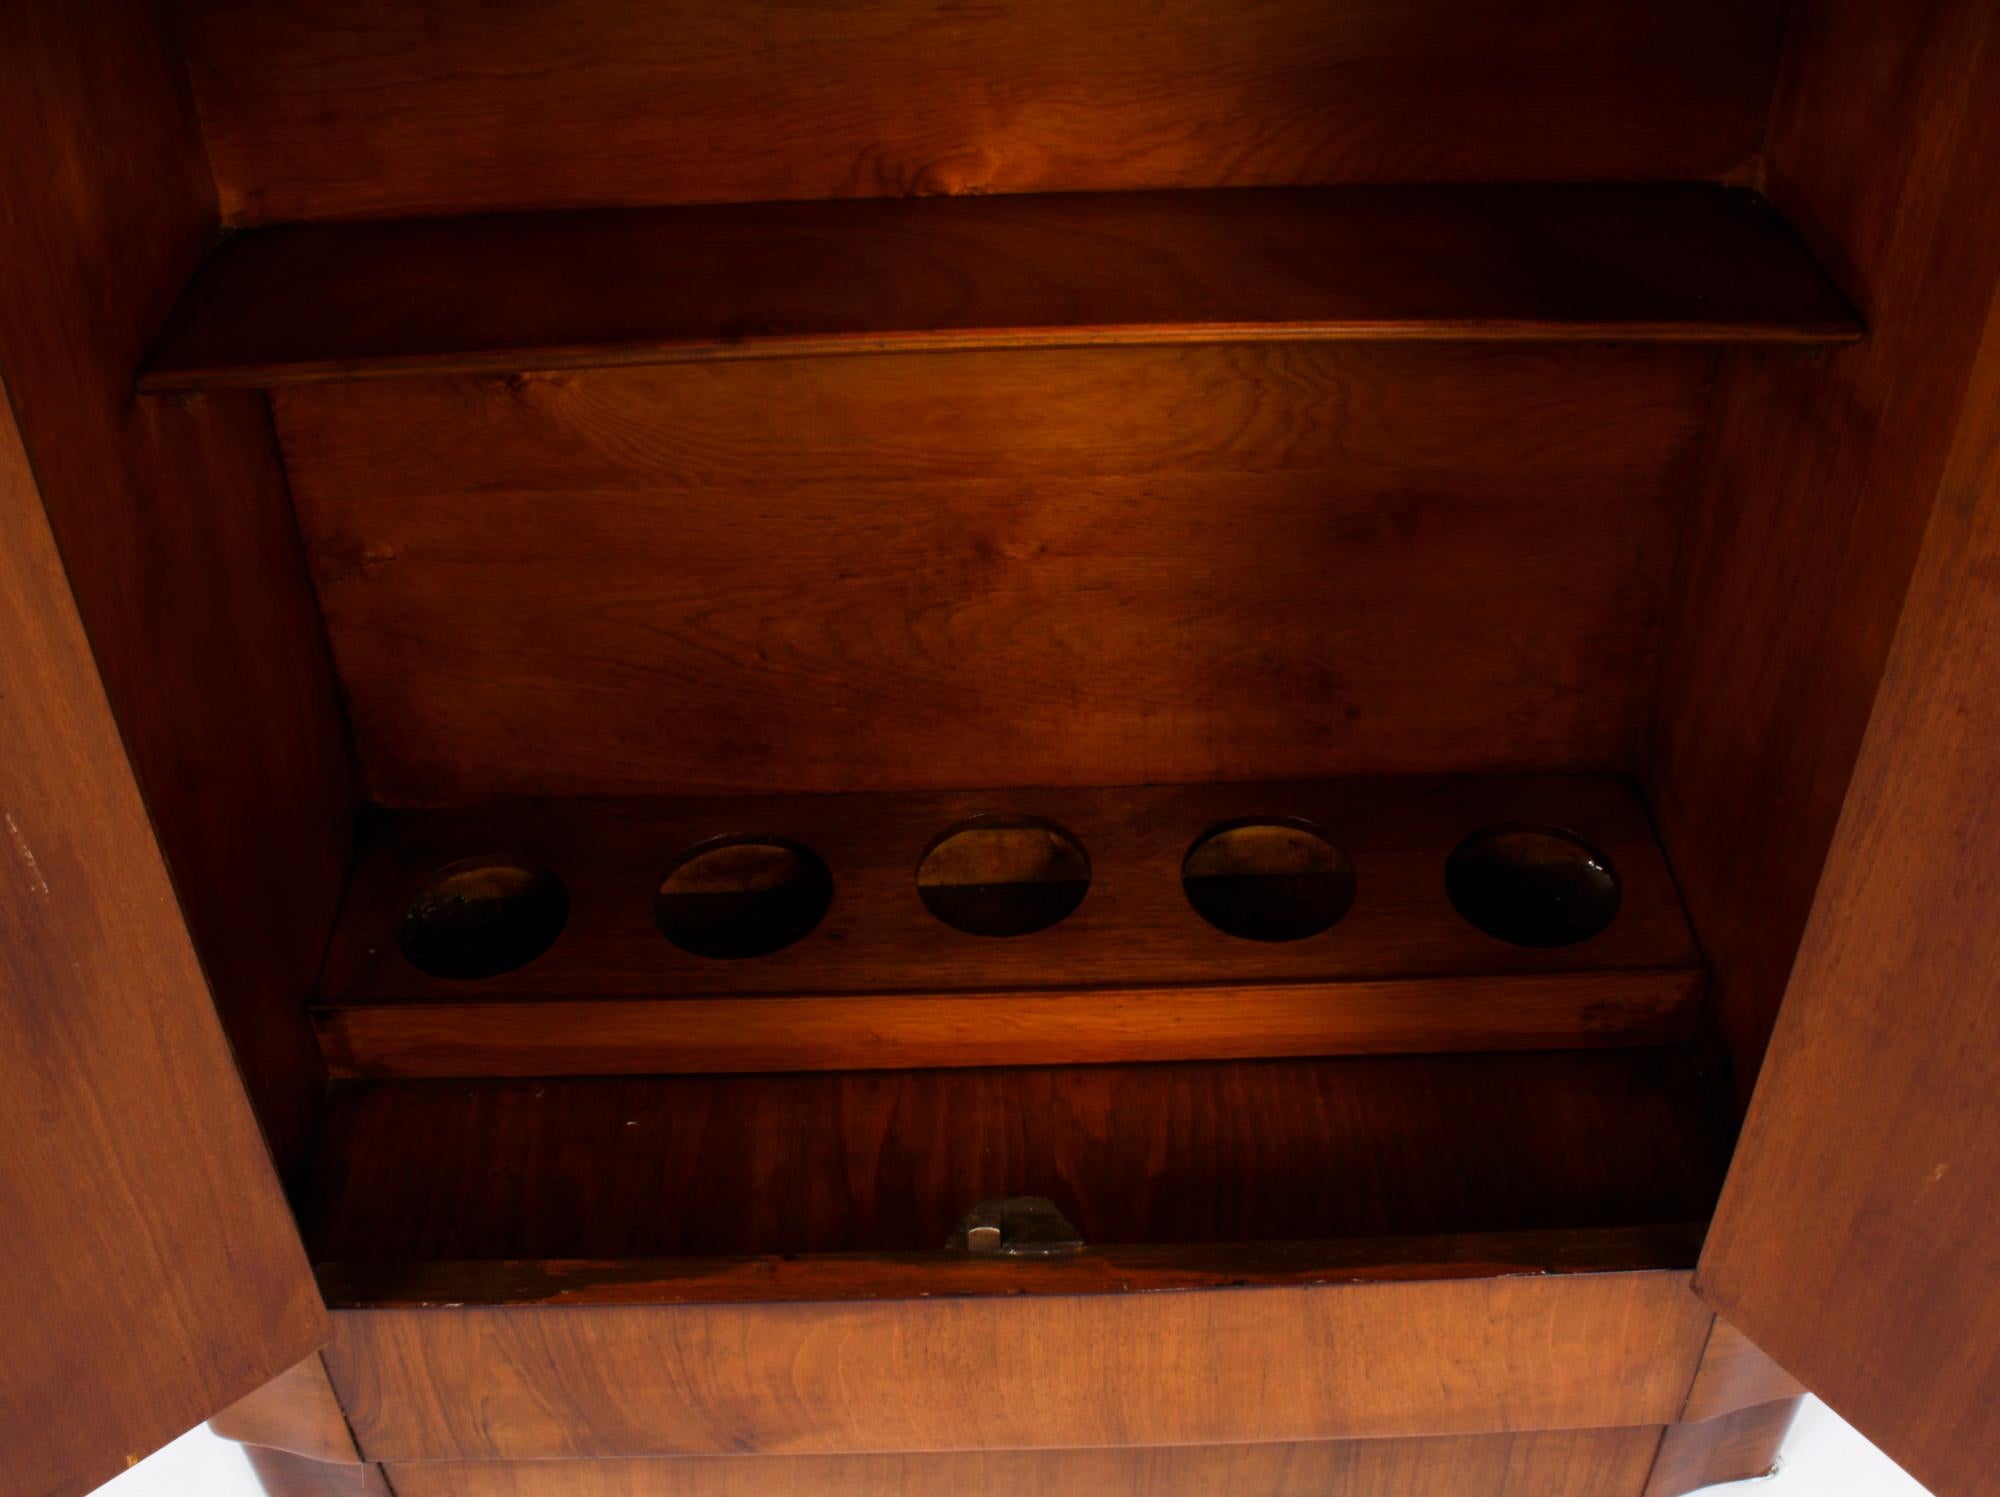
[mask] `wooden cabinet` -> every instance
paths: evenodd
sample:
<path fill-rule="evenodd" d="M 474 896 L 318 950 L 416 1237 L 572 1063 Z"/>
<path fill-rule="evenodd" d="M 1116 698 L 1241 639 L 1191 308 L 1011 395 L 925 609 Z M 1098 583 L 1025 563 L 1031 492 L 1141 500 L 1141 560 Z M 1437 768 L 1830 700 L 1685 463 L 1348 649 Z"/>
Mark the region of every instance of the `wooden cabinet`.
<path fill-rule="evenodd" d="M 1754 3 L 915 5 L 116 3 L 89 13 L 36 0 L 0 12 L 1 236 L 0 1029 L 14 1250 L 0 1270 L 0 1419 L 11 1491 L 77 1494 L 205 1416 L 284 1494 L 1442 1494 L 1665 1497 L 1763 1470 L 1809 1386 L 1941 1494 L 1982 1491 L 2000 1450 L 1990 1232 L 2000 1139 L 2000 470 L 2000 25 L 1973 1 Z"/>

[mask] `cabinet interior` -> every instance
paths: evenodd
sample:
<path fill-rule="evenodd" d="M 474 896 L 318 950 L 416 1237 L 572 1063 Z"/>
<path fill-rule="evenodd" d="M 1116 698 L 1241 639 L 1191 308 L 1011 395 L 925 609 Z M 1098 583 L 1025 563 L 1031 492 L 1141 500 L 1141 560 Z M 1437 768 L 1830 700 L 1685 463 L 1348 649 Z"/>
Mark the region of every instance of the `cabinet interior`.
<path fill-rule="evenodd" d="M 1320 6 L 842 6 L 267 6 L 188 0 L 161 49 L 180 91 L 160 138 L 185 168 L 157 264 L 127 268 L 133 334 L 99 352 L 161 432 L 129 556 L 83 504 L 53 516 L 226 1024 L 335 1303 L 715 1287 L 757 1258 L 795 1294 L 916 1292 L 957 1272 L 943 1242 L 976 1200 L 1046 1195 L 1091 1248 L 1066 1266 L 1019 1264 L 1010 1291 L 1209 1282 L 1232 1243 L 1284 1276 L 1691 1264 L 1783 989 L 1928 508 L 1920 438 L 1956 395 L 1895 371 L 1970 356 L 1857 206 L 1921 219 L 1950 191 L 1838 136 L 1843 101 L 1784 45 L 1781 3 Z"/>

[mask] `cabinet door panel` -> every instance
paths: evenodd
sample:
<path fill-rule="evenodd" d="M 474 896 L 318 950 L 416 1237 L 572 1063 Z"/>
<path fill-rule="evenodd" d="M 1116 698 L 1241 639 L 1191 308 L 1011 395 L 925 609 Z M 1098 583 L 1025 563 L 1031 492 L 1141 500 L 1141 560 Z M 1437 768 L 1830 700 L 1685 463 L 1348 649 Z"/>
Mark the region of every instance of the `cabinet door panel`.
<path fill-rule="evenodd" d="M 37 1496 L 84 1491 L 300 1359 L 324 1338 L 327 1318 L 222 1032 L 102 690 L 12 418 L 0 404 L 0 743 L 0 1069 L 1 1221 L 9 1224 L 7 1252 L 0 1254 L 0 1324 L 7 1328 L 0 1368 L 0 1430 L 8 1490 Z"/>

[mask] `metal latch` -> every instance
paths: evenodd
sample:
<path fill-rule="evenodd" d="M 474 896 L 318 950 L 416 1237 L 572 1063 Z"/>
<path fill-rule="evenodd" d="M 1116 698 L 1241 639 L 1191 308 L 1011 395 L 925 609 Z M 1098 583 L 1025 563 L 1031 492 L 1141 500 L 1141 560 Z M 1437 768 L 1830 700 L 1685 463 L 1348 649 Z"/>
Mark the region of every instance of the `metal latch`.
<path fill-rule="evenodd" d="M 1044 1197 L 1018 1197 L 977 1202 L 964 1216 L 945 1248 L 980 1256 L 1048 1257 L 1079 1251 L 1085 1245 L 1074 1227 L 1066 1220 L 1051 1199 Z"/>

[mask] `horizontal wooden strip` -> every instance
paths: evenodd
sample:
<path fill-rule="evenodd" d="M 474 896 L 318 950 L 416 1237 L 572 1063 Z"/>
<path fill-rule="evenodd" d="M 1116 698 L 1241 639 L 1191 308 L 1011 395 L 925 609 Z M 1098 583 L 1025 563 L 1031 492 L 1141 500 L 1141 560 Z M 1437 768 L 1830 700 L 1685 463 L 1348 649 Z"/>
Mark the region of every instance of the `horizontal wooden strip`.
<path fill-rule="evenodd" d="M 1265 984 L 1568 974 L 1700 972 L 1699 956 L 1642 805 L 1627 782 L 1610 776 L 1515 776 L 625 801 L 556 801 L 380 815 L 368 830 L 319 985 L 318 1007 L 485 1004 L 493 1001 L 862 995 L 999 995 L 968 1013 L 999 1031 L 1009 1027 L 1007 994 L 1211 988 L 1238 990 Z M 782 836 L 813 849 L 834 878 L 833 902 L 820 925 L 793 946 L 750 960 L 714 960 L 677 949 L 653 925 L 652 899 L 667 868 L 688 849 L 727 834 Z M 1621 908 L 1608 927 L 1584 943 L 1544 949 L 1514 945 L 1478 931 L 1455 911 L 1444 886 L 1445 861 L 1461 839 L 1488 824 L 1539 822 L 1572 829 L 1612 861 L 1622 884 Z M 1179 874 L 1189 845 L 1220 822 L 1253 816 L 1301 818 L 1323 829 L 1354 864 L 1354 906 L 1328 932 L 1291 943 L 1247 940 L 1216 930 L 1191 908 Z M 917 896 L 916 864 L 943 830 L 979 815 L 1042 817 L 1066 828 L 1088 853 L 1093 879 L 1080 907 L 1057 925 L 1014 940 L 968 935 L 940 923 Z M 489 853 L 526 858 L 553 870 L 568 888 L 569 921 L 549 951 L 513 971 L 475 982 L 430 977 L 402 958 L 396 940 L 405 900 L 434 869 Z M 1233 1022 L 1228 1003 L 1210 1003 L 1211 1020 Z"/>
<path fill-rule="evenodd" d="M 1704 1229 L 1700 1224 L 1575 1230 L 1448 1234 L 1388 1239 L 1107 1246 L 1049 1259 L 984 1259 L 946 1251 L 892 1254 L 818 1254 L 706 1259 L 421 1261 L 319 1264 L 321 1292 L 332 1309 L 442 1308 L 469 1305 L 616 1305 L 790 1302 L 1186 1291 L 1264 1286 L 1451 1279 L 1690 1268 L 1697 1257 Z"/>
<path fill-rule="evenodd" d="M 1678 1410 L 1712 1319 L 1681 1272 L 1644 1272 L 1238 1289 L 1204 1293 L 941 1299 L 893 1302 L 356 1310 L 338 1311 L 326 1362 L 368 1459 L 556 1459 L 612 1456 L 1022 1449 L 1499 1432 L 1669 1422 Z"/>
<path fill-rule="evenodd" d="M 1650 1045 L 1684 1039 L 1691 1031 L 1704 987 L 1701 973 L 1684 969 L 1171 989 L 672 999 L 539 999 L 391 1004 L 321 1009 L 315 1019 L 331 1072 L 346 1077 L 590 1075 L 944 1066 L 970 1066 Z"/>
<path fill-rule="evenodd" d="M 163 391 L 443 373 L 527 371 L 697 360 L 899 351 L 1276 340 L 1541 339 L 1810 342 L 1853 340 L 1861 331 L 1852 309 L 1779 218 L 1753 194 L 1717 187 L 1278 188 L 1274 189 L 775 203 L 290 227 L 242 235 L 224 246 L 188 291 L 141 376 L 142 389 Z"/>
<path fill-rule="evenodd" d="M 397 1497 L 912 1497 L 917 1494 L 963 1497 L 1378 1497 L 1391 1493 L 1441 1497 L 1623 1497 L 1640 1489 L 1661 1437 L 1658 1427 L 1640 1427 L 1440 1438 L 1048 1451 L 987 1451 L 818 1457 L 697 1457 L 559 1462 L 415 1462 L 390 1467 Z"/>

